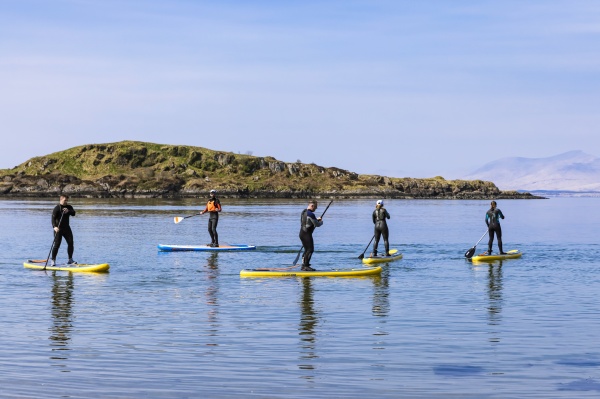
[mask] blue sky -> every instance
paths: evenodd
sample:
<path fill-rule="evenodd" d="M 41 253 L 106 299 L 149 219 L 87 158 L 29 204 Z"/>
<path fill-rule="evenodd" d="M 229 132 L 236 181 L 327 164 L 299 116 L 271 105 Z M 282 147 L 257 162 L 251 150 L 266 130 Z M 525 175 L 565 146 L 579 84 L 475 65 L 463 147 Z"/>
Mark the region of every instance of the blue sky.
<path fill-rule="evenodd" d="M 334 1 L 62 0 L 0 0 L 0 127 L 3 139 L 0 148 L 0 168 L 10 168 L 30 158 L 84 144 L 131 140 L 200 146 L 212 149 L 273 157 L 288 162 L 300 161 L 365 173 L 399 176 L 458 178 L 493 160 L 505 157 L 545 157 L 577 149 L 600 157 L 600 2 L 595 0 L 415 1 Z"/>

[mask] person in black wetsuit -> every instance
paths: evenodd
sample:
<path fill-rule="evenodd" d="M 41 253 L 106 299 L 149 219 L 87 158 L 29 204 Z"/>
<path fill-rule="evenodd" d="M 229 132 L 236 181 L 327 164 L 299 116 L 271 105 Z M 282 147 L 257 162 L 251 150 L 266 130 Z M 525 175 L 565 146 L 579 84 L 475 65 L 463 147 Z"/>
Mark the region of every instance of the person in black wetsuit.
<path fill-rule="evenodd" d="M 489 238 L 488 245 L 488 250 L 487 255 L 492 255 L 492 247 L 494 238 L 494 234 L 496 234 L 499 251 L 500 254 L 506 254 L 503 250 L 502 237 L 502 232 L 499 220 L 505 218 L 501 210 L 497 208 L 497 204 L 496 201 L 491 201 L 491 205 L 490 209 L 486 212 L 485 221 L 488 227 Z"/>
<path fill-rule="evenodd" d="M 205 208 L 201 213 L 202 214 L 209 212 L 208 230 L 211 238 L 211 243 L 206 245 L 212 247 L 219 247 L 219 242 L 218 237 L 217 228 L 219 217 L 219 212 L 221 212 L 222 208 L 219 200 L 216 196 L 216 190 L 212 189 L 210 192 L 210 197 Z"/>
<path fill-rule="evenodd" d="M 52 214 L 52 224 L 55 235 L 51 259 L 51 266 L 55 266 L 56 262 L 56 257 L 62 241 L 63 236 L 68 244 L 68 264 L 78 264 L 73 259 L 74 245 L 73 234 L 69 224 L 69 220 L 70 216 L 75 216 L 76 212 L 72 206 L 68 204 L 69 195 L 64 194 L 60 196 L 59 204 L 54 207 Z"/>
<path fill-rule="evenodd" d="M 389 232 L 387 224 L 386 219 L 390 219 L 390 215 L 384 207 L 384 200 L 377 200 L 376 207 L 372 215 L 372 219 L 374 224 L 374 235 L 375 237 L 373 247 L 372 256 L 377 256 L 379 240 L 383 236 L 385 251 L 386 256 L 390 256 L 389 251 Z"/>
<path fill-rule="evenodd" d="M 314 249 L 313 233 L 316 227 L 320 227 L 323 223 L 322 219 L 315 216 L 314 212 L 317 208 L 318 204 L 316 200 L 310 200 L 307 209 L 303 210 L 301 214 L 301 226 L 299 234 L 300 239 L 304 248 L 304 253 L 301 271 L 314 271 L 310 264 L 310 262 Z"/>

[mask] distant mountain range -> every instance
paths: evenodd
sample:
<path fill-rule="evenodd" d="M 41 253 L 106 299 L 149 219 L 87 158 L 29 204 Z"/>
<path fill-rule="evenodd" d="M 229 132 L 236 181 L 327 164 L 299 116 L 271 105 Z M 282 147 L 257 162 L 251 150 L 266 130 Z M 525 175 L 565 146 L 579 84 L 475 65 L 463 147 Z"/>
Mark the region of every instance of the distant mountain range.
<path fill-rule="evenodd" d="M 551 191 L 592 192 L 600 192 L 600 158 L 585 153 L 581 151 L 569 151 L 555 156 L 544 158 L 533 158 L 513 157 L 500 159 L 487 164 L 463 178 L 471 180 L 476 179 L 491 181 L 502 190 Z"/>

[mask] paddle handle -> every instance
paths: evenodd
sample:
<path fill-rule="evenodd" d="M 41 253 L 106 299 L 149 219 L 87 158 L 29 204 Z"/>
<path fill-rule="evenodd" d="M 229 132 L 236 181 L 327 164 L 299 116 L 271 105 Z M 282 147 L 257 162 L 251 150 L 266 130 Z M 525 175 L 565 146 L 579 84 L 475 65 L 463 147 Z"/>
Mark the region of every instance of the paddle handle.
<path fill-rule="evenodd" d="M 321 215 L 321 219 L 322 219 L 325 213 L 326 213 L 333 201 L 332 199 L 327 206 L 324 211 Z"/>

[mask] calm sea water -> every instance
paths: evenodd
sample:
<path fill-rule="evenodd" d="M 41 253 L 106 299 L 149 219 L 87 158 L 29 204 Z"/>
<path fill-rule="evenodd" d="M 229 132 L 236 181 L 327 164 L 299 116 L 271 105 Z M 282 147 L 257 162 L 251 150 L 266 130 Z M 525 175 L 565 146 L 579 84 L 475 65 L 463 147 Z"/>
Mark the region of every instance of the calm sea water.
<path fill-rule="evenodd" d="M 265 398 L 524 398 L 596 398 L 600 396 L 600 244 L 600 198 L 558 198 L 554 199 L 501 201 L 505 249 L 522 249 L 524 258 L 476 267 L 462 257 L 485 231 L 484 216 L 489 201 L 430 201 L 388 200 L 392 247 L 402 250 L 404 258 L 385 267 L 381 278 L 295 278 L 241 279 L 238 272 L 244 268 L 289 266 L 299 250 L 298 221 L 304 200 L 225 200 L 219 227 L 220 242 L 254 244 L 257 251 L 232 253 L 160 253 L 156 244 L 204 244 L 209 242 L 205 217 L 194 217 L 174 225 L 172 217 L 191 215 L 204 206 L 197 200 L 72 200 L 78 213 L 72 222 L 76 246 L 75 259 L 82 263 L 110 262 L 110 273 L 100 275 L 24 270 L 23 260 L 47 257 L 52 238 L 50 216 L 55 200 L 0 200 L 3 250 L 0 259 L 0 317 L 3 329 L 0 341 L 0 398 L 182 398 L 191 397 L 221 398 L 242 397 Z M 376 199 L 335 201 L 326 214 L 324 226 L 315 231 L 316 251 L 312 261 L 314 268 L 355 267 L 372 234 L 371 214 Z M 64 242 L 58 260 L 67 258 Z M 477 247 L 479 253 L 486 248 L 485 239 Z M 322 200 L 318 215 L 328 203 Z"/>

